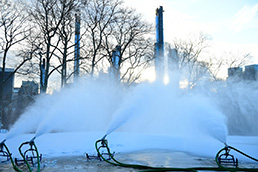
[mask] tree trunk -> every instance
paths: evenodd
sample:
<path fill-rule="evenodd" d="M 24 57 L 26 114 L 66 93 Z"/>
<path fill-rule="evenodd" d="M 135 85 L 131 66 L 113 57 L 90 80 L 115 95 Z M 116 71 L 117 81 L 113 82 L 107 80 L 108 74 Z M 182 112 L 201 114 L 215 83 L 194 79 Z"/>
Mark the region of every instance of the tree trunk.
<path fill-rule="evenodd" d="M 66 66 L 67 52 L 67 50 L 68 46 L 67 48 L 68 44 L 67 46 L 68 40 L 66 40 L 64 41 L 64 45 L 63 60 L 62 68 L 61 81 L 61 86 L 64 87 L 65 87 L 66 83 L 66 76 L 67 78 L 66 68 L 67 64 Z"/>

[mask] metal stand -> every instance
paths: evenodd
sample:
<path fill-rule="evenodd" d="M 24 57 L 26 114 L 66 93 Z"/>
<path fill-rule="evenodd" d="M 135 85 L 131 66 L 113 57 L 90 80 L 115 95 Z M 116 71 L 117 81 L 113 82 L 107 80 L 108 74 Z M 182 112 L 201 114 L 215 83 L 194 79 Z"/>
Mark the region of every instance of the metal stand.
<path fill-rule="evenodd" d="M 10 160 L 10 157 L 7 151 L 4 150 L 4 145 L 3 147 L 5 139 L 4 141 L 0 143 L 0 158 L 1 156 L 0 162 L 2 163 L 6 162 Z M 6 160 L 2 160 L 2 158 L 3 156 L 3 159 L 7 159 Z"/>
<path fill-rule="evenodd" d="M 19 148 L 20 153 L 23 158 L 23 159 L 18 160 L 20 159 L 15 158 L 15 164 L 18 166 L 24 165 L 26 162 L 27 160 L 27 163 L 32 164 L 30 165 L 35 166 L 37 164 L 41 162 L 42 158 L 42 154 L 38 155 L 38 153 L 36 147 L 34 143 L 34 139 L 35 139 L 34 137 L 31 141 L 22 143 Z M 28 145 L 27 144 L 31 147 L 28 149 L 23 153 L 22 153 L 21 149 L 24 145 Z M 39 162 L 38 161 L 39 159 Z"/>
<path fill-rule="evenodd" d="M 236 160 L 233 155 L 229 154 L 230 150 L 226 145 L 225 149 L 225 153 L 220 155 L 218 158 L 218 161 L 220 164 L 229 165 L 233 166 L 238 167 L 238 161 L 237 157 Z"/>
<path fill-rule="evenodd" d="M 98 153 L 96 157 L 96 155 L 89 155 L 87 152 L 86 155 L 87 161 L 92 160 L 97 160 L 101 161 L 104 160 L 100 157 L 102 156 L 107 160 L 111 160 L 112 157 L 114 157 L 115 153 L 114 151 L 111 155 L 107 152 L 103 152 L 100 154 Z M 100 147 L 98 147 L 98 150 L 100 150 L 102 148 L 107 148 L 104 143 L 104 142 L 108 143 L 106 142 L 108 141 L 103 139 Z M 99 152 L 101 151 L 97 151 Z"/>

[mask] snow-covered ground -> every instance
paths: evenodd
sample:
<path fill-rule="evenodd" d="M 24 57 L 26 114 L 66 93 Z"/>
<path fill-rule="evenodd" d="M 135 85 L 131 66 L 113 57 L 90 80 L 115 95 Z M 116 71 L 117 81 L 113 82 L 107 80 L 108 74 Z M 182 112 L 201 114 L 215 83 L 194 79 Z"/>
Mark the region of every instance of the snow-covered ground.
<path fill-rule="evenodd" d="M 210 158 L 214 158 L 219 150 L 224 147 L 224 144 L 217 140 L 211 137 L 195 138 L 176 137 L 157 135 L 130 133 L 114 132 L 107 137 L 111 151 L 115 151 L 117 153 L 129 153 L 137 151 L 154 150 L 167 150 L 177 152 L 183 152 L 190 155 Z M 103 132 L 65 132 L 63 133 L 50 133 L 39 136 L 35 141 L 39 151 L 45 158 L 49 158 L 67 156 L 82 156 L 86 153 L 92 154 L 96 154 L 95 146 L 95 141 L 102 138 L 105 133 Z M 229 136 L 227 144 L 240 150 L 254 157 L 258 157 L 257 153 L 258 151 L 258 137 L 236 136 Z M 5 142 L 13 155 L 13 157 L 20 157 L 18 150 L 19 145 L 23 142 L 31 140 L 34 136 L 34 134 L 23 134 L 8 140 Z M 250 160 L 237 153 L 232 151 L 233 154 L 239 159 L 248 162 Z M 5 139 L 5 134 L 0 134 L 0 140 Z"/>

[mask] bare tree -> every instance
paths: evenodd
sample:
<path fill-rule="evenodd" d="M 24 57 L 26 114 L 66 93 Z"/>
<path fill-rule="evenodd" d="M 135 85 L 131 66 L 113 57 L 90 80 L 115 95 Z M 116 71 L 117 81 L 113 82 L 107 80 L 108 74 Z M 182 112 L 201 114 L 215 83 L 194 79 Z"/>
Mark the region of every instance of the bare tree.
<path fill-rule="evenodd" d="M 242 53 L 236 52 L 238 53 L 226 52 L 228 53 L 224 53 L 226 54 L 222 56 L 225 58 L 225 63 L 228 68 L 235 67 L 241 67 L 247 64 L 247 62 L 250 58 L 252 56 L 248 53 Z"/>
<path fill-rule="evenodd" d="M 177 65 L 180 72 L 180 73 L 184 74 L 183 76 L 188 82 L 188 88 L 189 88 L 193 87 L 200 78 L 207 74 L 208 71 L 209 63 L 205 62 L 205 59 L 201 56 L 203 51 L 208 47 L 209 43 L 209 39 L 206 34 L 205 36 L 202 32 L 199 35 L 191 37 L 187 40 L 175 40 L 174 43 L 174 47 L 177 51 L 178 55 L 177 53 L 178 58 Z"/>
<path fill-rule="evenodd" d="M 220 80 L 221 78 L 219 75 L 220 72 L 224 70 L 222 69 L 226 69 L 234 67 L 242 67 L 247 64 L 248 61 L 250 60 L 251 56 L 249 53 L 231 52 L 224 52 L 221 56 L 217 57 L 212 57 L 209 62 L 209 72 L 214 80 Z"/>
<path fill-rule="evenodd" d="M 219 74 L 223 69 L 227 69 L 233 67 L 241 67 L 245 65 L 250 57 L 250 54 L 246 53 L 240 53 L 226 52 L 219 57 L 210 56 L 210 55 L 203 56 L 204 52 L 209 45 L 209 38 L 201 32 L 197 37 L 191 38 L 187 40 L 174 40 L 174 46 L 167 45 L 173 47 L 177 50 L 178 56 L 176 63 L 179 70 L 181 74 L 183 73 L 184 79 L 187 79 L 188 83 L 188 88 L 190 88 L 196 84 L 200 79 L 206 76 L 213 80 L 220 80 Z"/>
<path fill-rule="evenodd" d="M 125 81 L 128 83 L 134 82 L 136 80 L 140 77 L 141 70 L 145 68 L 149 61 L 153 59 L 153 42 L 147 37 L 152 33 L 153 29 L 152 25 L 148 24 L 147 22 L 143 21 L 140 14 L 137 14 L 135 10 L 130 8 L 121 8 L 119 13 L 114 20 L 111 25 L 108 26 L 107 32 L 104 33 L 105 38 L 103 42 L 103 47 L 105 48 L 107 57 L 110 64 L 112 60 L 112 52 L 115 46 L 117 45 L 121 46 L 121 51 L 119 65 L 122 73 L 121 80 Z"/>
<path fill-rule="evenodd" d="M 117 45 L 121 46 L 121 51 L 119 65 L 122 72 L 121 80 L 131 82 L 139 78 L 140 72 L 148 63 L 152 58 L 151 52 L 153 51 L 153 43 L 147 38 L 153 29 L 151 25 L 142 20 L 140 15 L 136 13 L 134 9 L 122 7 L 122 0 L 97 0 L 95 1 L 89 1 L 84 10 L 83 17 L 86 30 L 86 35 L 83 40 L 87 43 L 84 49 L 84 63 L 81 67 L 85 69 L 87 73 L 94 75 L 94 73 L 98 68 L 106 70 L 110 65 L 112 57 L 112 52 Z"/>
<path fill-rule="evenodd" d="M 22 4 L 20 4 L 16 6 L 14 4 L 10 3 L 6 3 L 6 4 L 1 5 L 0 22 L 0 35 L 2 35 L 2 37 L 0 37 L 0 43 L 1 65 L 1 74 L 2 72 L 0 79 L 0 99 L 1 113 L 1 117 L 5 116 L 4 115 L 4 108 L 8 102 L 4 102 L 3 91 L 4 93 L 4 86 L 8 81 L 9 79 L 13 77 L 16 72 L 28 61 L 32 58 L 27 54 L 28 55 L 22 56 L 21 54 L 17 54 L 18 60 L 14 65 L 14 69 L 12 73 L 10 75 L 6 76 L 5 77 L 7 63 L 7 59 L 11 57 L 12 56 L 8 56 L 11 49 L 17 50 L 14 52 L 18 52 L 18 48 L 19 49 L 17 45 L 24 41 L 25 39 L 28 35 L 31 29 L 31 27 L 26 25 L 27 18 L 26 13 L 23 12 L 23 8 Z M 9 67 L 11 66 L 9 63 Z M 10 59 L 9 62 L 11 61 Z"/>
<path fill-rule="evenodd" d="M 65 30 L 65 26 L 72 13 L 76 8 L 78 1 L 74 0 L 33 0 L 30 9 L 30 14 L 35 26 L 35 30 L 38 34 L 38 39 L 39 37 L 41 41 L 37 43 L 41 46 L 42 50 L 42 59 L 39 60 L 45 63 L 44 68 L 42 75 L 44 76 L 40 84 L 43 92 L 47 92 L 48 82 L 50 77 L 52 73 L 61 67 L 63 65 L 58 65 L 57 62 L 62 58 L 56 54 L 59 47 L 60 49 L 60 42 L 64 43 L 68 41 L 68 38 L 63 38 L 67 35 L 58 35 L 58 32 L 61 30 L 63 34 Z M 62 55 L 65 56 L 65 62 L 66 60 L 67 52 L 62 52 Z M 65 51 L 67 50 L 66 46 Z"/>
<path fill-rule="evenodd" d="M 25 40 L 25 39 L 28 35 L 31 29 L 30 27 L 26 26 L 25 25 L 26 22 L 28 18 L 27 17 L 22 11 L 22 9 L 17 8 L 13 5 L 11 4 L 7 4 L 2 7 L 0 16 L 1 30 L 1 34 L 4 37 L 0 37 L 0 54 L 2 54 L 2 72 L 4 73 L 6 67 L 6 63 L 8 56 L 8 52 L 16 45 L 20 43 Z M 15 72 L 29 59 L 25 57 L 22 61 L 18 66 Z M 1 81 L 4 81 L 4 75 L 2 79 L 1 77 Z"/>
<path fill-rule="evenodd" d="M 82 10 L 82 21 L 84 22 L 84 26 L 86 30 L 86 34 L 84 38 L 84 42 L 87 44 L 83 50 L 84 51 L 83 58 L 88 60 L 84 60 L 82 67 L 86 70 L 86 72 L 92 74 L 90 75 L 94 75 L 94 73 L 98 64 L 102 61 L 105 56 L 105 53 L 103 56 L 103 43 L 104 33 L 108 31 L 107 30 L 113 21 L 116 17 L 119 12 L 120 14 L 119 7 L 121 4 L 121 0 L 90 0 L 84 7 Z M 90 66 L 90 68 L 87 67 Z"/>
<path fill-rule="evenodd" d="M 73 38 L 75 34 L 76 30 L 75 25 L 80 23 L 81 8 L 87 4 L 87 2 L 80 3 L 79 1 L 74 1 L 74 9 L 70 11 L 70 13 L 66 15 L 63 19 L 61 23 L 61 27 L 59 29 L 58 33 L 57 33 L 61 40 L 61 44 L 57 47 L 58 54 L 62 55 L 57 59 L 59 59 L 60 65 L 56 67 L 57 71 L 61 74 L 61 86 L 65 86 L 68 80 L 74 72 L 74 70 L 72 70 L 69 75 L 67 69 L 68 62 L 74 62 L 74 58 L 73 56 L 75 52 L 74 48 L 78 43 L 81 49 L 84 46 L 78 42 L 73 42 Z M 85 31 L 79 33 L 80 35 L 80 39 L 76 41 L 81 41 L 81 37 L 83 36 Z M 61 70 L 58 69 L 61 65 Z"/>

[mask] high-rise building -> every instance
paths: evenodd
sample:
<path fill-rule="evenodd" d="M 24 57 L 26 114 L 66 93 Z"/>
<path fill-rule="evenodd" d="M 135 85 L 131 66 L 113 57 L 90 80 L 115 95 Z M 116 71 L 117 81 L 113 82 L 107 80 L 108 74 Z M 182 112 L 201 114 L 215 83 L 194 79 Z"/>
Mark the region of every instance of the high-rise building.
<path fill-rule="evenodd" d="M 8 126 L 12 125 L 20 116 L 23 112 L 24 114 L 25 109 L 35 101 L 35 96 L 39 94 L 39 85 L 33 81 L 22 81 L 22 84 L 20 88 L 14 88 L 13 97 L 11 105 L 12 112 L 10 114 L 8 118 Z"/>
<path fill-rule="evenodd" d="M 80 11 L 76 11 L 78 12 L 75 15 L 75 44 L 74 61 L 74 79 L 76 80 L 78 78 L 79 74 L 79 69 L 80 53 Z"/>
<path fill-rule="evenodd" d="M 120 71 L 121 55 L 121 46 L 119 45 L 117 45 L 113 51 L 112 54 L 112 61 L 111 65 L 110 70 L 109 72 L 112 78 L 118 81 L 120 81 Z"/>
<path fill-rule="evenodd" d="M 163 25 L 163 8 L 161 5 L 159 9 L 158 7 L 156 10 L 156 35 L 155 52 L 155 64 L 156 74 L 156 78 L 159 79 L 163 80 L 164 74 L 164 42 Z"/>
<path fill-rule="evenodd" d="M 258 66 L 257 64 L 253 64 L 253 65 L 244 66 L 243 68 L 241 67 L 234 67 L 228 68 L 228 79 L 234 78 L 235 79 L 237 78 L 243 80 L 257 81 L 258 79 Z"/>
<path fill-rule="evenodd" d="M 4 73 L 1 67 L 0 69 L 0 91 L 2 94 L 0 106 L 0 124 L 2 124 L 1 128 L 7 128 L 9 111 L 9 106 L 12 100 L 12 96 L 14 84 L 14 74 L 13 76 L 14 69 L 6 68 Z"/>
<path fill-rule="evenodd" d="M 258 80 L 258 65 L 256 64 L 252 65 L 245 66 L 244 75 L 244 79 L 251 80 Z"/>
<path fill-rule="evenodd" d="M 30 103 L 34 102 L 35 95 L 38 95 L 39 91 L 39 87 L 38 84 L 33 81 L 22 81 L 22 83 L 21 87 L 18 92 L 18 109 L 22 110 L 26 108 Z"/>
<path fill-rule="evenodd" d="M 228 68 L 228 77 L 230 78 L 235 77 L 242 78 L 243 73 L 243 69 L 240 67 L 230 67 L 232 68 Z"/>

